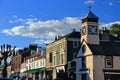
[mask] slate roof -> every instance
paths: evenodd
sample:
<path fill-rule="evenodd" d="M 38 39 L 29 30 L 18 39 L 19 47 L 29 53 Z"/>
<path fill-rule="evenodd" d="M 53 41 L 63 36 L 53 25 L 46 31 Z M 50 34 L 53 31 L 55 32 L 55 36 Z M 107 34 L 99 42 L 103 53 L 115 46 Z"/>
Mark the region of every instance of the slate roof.
<path fill-rule="evenodd" d="M 46 46 L 55 42 L 61 39 L 66 38 L 79 38 L 79 40 L 81 36 L 79 31 L 73 31 L 69 33 L 63 36 L 62 36 L 54 41 L 48 44 L 46 44 Z"/>
<path fill-rule="evenodd" d="M 82 18 L 88 18 L 99 19 L 99 17 L 94 14 L 90 9 L 89 12 Z"/>
<path fill-rule="evenodd" d="M 56 40 L 52 42 L 53 43 L 63 38 L 80 38 L 81 37 L 80 32 L 76 31 L 73 31 L 69 33 L 63 36 L 62 36 Z M 50 44 L 51 44 L 52 43 L 50 43 Z"/>
<path fill-rule="evenodd" d="M 120 38 L 115 37 L 115 36 L 109 34 L 106 36 L 103 35 L 105 34 L 99 34 L 100 36 L 100 44 L 98 45 L 92 44 L 88 44 L 88 45 L 91 50 L 94 56 L 95 55 L 99 55 L 112 56 L 120 56 Z M 110 37 L 107 39 L 109 40 L 102 38 L 102 36 L 106 37 Z"/>
<path fill-rule="evenodd" d="M 109 37 L 109 40 L 112 41 L 120 41 L 120 38 L 118 38 L 114 36 L 109 34 L 107 36 L 103 36 L 106 34 L 99 34 L 99 39 L 102 40 L 106 40 L 106 37 Z M 104 39 L 104 37 L 105 37 L 105 38 Z"/>
<path fill-rule="evenodd" d="M 99 55 L 112 56 L 120 56 L 120 41 L 118 42 L 119 41 L 114 42 L 116 41 L 100 41 L 100 45 L 88 44 L 88 45 L 91 50 L 94 56 L 95 55 Z"/>
<path fill-rule="evenodd" d="M 71 38 L 80 38 L 80 32 L 74 31 L 73 32 L 66 34 L 68 35 L 66 35 L 62 37 Z"/>

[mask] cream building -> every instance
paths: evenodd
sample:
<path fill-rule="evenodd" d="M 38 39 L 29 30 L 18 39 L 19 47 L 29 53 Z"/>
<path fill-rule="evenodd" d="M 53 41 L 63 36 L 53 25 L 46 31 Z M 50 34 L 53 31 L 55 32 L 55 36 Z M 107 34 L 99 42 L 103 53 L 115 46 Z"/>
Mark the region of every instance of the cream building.
<path fill-rule="evenodd" d="M 76 66 L 75 65 L 71 65 L 71 67 L 68 67 L 68 62 L 70 63 L 74 58 L 76 54 L 77 53 L 78 53 L 80 46 L 80 33 L 74 30 L 73 31 L 65 35 L 60 37 L 60 36 L 57 38 L 51 43 L 47 45 L 46 46 L 46 67 L 47 73 L 46 71 L 47 78 L 51 80 L 51 79 L 60 78 L 64 78 L 68 77 L 68 75 L 70 72 L 69 68 L 70 69 L 73 69 L 70 71 L 73 71 L 73 73 L 74 73 L 76 69 L 75 68 Z M 60 79 L 62 80 L 64 79 Z"/>
<path fill-rule="evenodd" d="M 102 33 L 99 33 L 98 28 L 98 19 L 99 19 L 90 9 L 89 12 L 84 16 L 82 20 L 81 31 L 81 42 L 82 44 L 79 51 L 77 55 L 76 64 L 76 80 L 120 80 L 120 47 L 120 39 L 109 34 L 109 30 L 108 30 L 104 28 L 102 31 Z"/>
<path fill-rule="evenodd" d="M 46 77 L 45 74 L 46 76 L 45 70 L 46 62 L 45 55 L 41 55 L 40 53 L 35 53 L 37 54 L 34 54 L 26 58 L 25 62 L 21 65 L 21 71 L 25 73 L 29 73 L 29 75 L 31 75 L 34 80 L 43 79 L 47 78 Z"/>

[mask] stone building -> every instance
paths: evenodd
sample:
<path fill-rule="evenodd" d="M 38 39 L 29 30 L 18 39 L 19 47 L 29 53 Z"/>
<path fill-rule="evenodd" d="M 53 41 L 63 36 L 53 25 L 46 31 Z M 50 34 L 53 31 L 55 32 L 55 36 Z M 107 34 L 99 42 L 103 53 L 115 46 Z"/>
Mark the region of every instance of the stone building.
<path fill-rule="evenodd" d="M 100 34 L 98 28 L 99 25 L 98 20 L 99 19 L 90 9 L 87 14 L 83 17 L 81 27 L 81 46 L 79 51 L 77 55 L 76 64 L 76 80 L 119 80 L 120 78 L 120 63 L 119 65 L 120 59 L 120 39 L 114 36 L 110 35 L 109 30 L 108 30 L 104 28 Z"/>
<path fill-rule="evenodd" d="M 17 52 L 13 54 L 11 62 L 11 70 L 13 75 L 18 75 L 20 72 L 20 68 L 22 62 L 23 64 L 25 57 L 31 56 L 30 55 L 35 53 L 37 50 L 37 45 L 35 44 L 30 44 L 29 47 L 23 49 L 19 49 Z"/>
<path fill-rule="evenodd" d="M 80 33 L 74 30 L 72 32 L 63 36 L 59 36 L 54 39 L 56 40 L 51 43 L 47 45 L 46 46 L 46 70 L 47 70 L 46 72 L 47 78 L 51 79 L 60 78 L 62 80 L 66 79 L 64 78 L 70 77 L 68 76 L 71 71 L 74 75 L 74 78 L 76 78 L 75 75 L 76 65 L 74 59 L 74 58 L 80 47 Z M 71 64 L 73 60 L 74 64 Z M 68 65 L 69 63 L 69 67 Z M 63 77 L 64 79 L 62 79 Z"/>

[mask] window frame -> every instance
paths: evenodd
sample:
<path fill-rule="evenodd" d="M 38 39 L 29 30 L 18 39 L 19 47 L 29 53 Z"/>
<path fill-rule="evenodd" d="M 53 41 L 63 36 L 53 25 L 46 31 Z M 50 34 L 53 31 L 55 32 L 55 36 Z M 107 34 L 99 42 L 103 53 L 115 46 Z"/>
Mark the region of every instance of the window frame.
<path fill-rule="evenodd" d="M 52 63 L 52 53 L 49 53 L 49 62 Z"/>
<path fill-rule="evenodd" d="M 112 56 L 107 56 L 105 57 L 105 68 L 113 68 L 113 57 Z M 111 63 L 109 64 L 109 63 Z M 111 64 L 111 65 L 110 65 Z"/>
<path fill-rule="evenodd" d="M 61 54 L 61 64 L 65 63 L 64 62 L 64 54 Z"/>

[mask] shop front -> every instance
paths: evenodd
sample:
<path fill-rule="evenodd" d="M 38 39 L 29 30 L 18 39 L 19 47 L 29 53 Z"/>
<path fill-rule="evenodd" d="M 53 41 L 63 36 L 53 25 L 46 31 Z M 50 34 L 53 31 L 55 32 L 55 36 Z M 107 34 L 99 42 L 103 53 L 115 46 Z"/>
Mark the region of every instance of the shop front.
<path fill-rule="evenodd" d="M 46 80 L 52 80 L 53 78 L 52 73 L 53 75 L 53 71 L 51 70 L 47 70 L 46 73 Z"/>
<path fill-rule="evenodd" d="M 113 70 L 115 69 L 111 70 L 106 69 L 102 70 L 104 71 L 104 80 L 120 80 L 120 70 Z"/>
<path fill-rule="evenodd" d="M 65 66 L 58 66 L 57 68 L 56 66 L 57 74 L 57 78 L 59 78 L 61 80 L 67 80 L 68 76 L 67 72 L 65 70 Z"/>
<path fill-rule="evenodd" d="M 45 74 L 46 76 L 45 69 L 41 68 L 37 68 L 39 69 L 33 69 L 25 71 L 24 73 L 28 73 L 30 76 L 31 78 L 32 76 L 33 80 L 45 79 Z"/>

